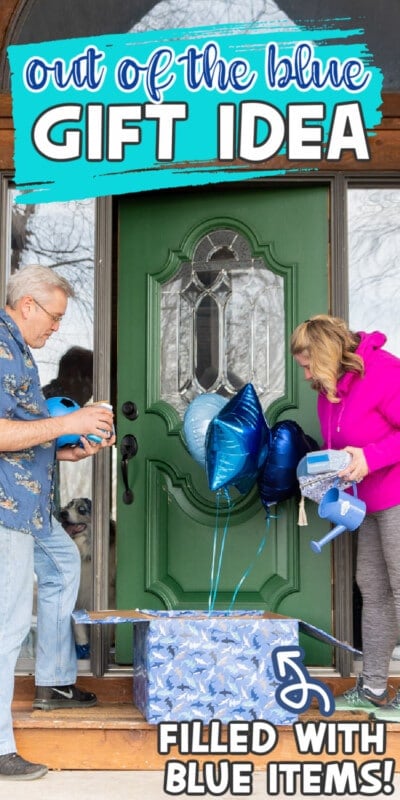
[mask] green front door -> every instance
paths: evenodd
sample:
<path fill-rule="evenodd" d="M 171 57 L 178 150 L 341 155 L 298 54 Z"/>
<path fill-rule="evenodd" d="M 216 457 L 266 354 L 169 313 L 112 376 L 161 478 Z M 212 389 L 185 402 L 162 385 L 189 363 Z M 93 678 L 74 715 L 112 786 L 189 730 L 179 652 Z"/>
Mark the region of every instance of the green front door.
<path fill-rule="evenodd" d="M 216 495 L 208 490 L 205 471 L 189 454 L 182 439 L 182 420 L 186 407 L 197 394 L 216 390 L 230 398 L 244 383 L 254 383 L 270 425 L 282 419 L 295 419 L 306 432 L 318 438 L 315 397 L 290 357 L 288 342 L 293 325 L 311 315 L 328 309 L 328 191 L 327 187 L 269 188 L 254 183 L 243 187 L 147 194 L 119 199 L 118 356 L 118 441 L 128 434 L 137 437 L 138 453 L 125 463 L 125 482 L 122 468 L 118 468 L 118 567 L 117 590 L 119 608 L 145 608 L 208 609 L 213 545 L 216 526 L 219 546 L 225 524 L 227 532 L 214 608 L 229 609 L 235 587 L 252 564 L 235 601 L 236 608 L 264 608 L 301 619 L 331 631 L 331 567 L 329 546 L 319 555 L 312 553 L 309 542 L 328 530 L 312 507 L 307 528 L 297 527 L 297 502 L 293 499 L 274 507 L 268 523 L 256 489 L 244 496 L 235 495 L 231 515 L 224 506 L 216 513 Z M 331 654 L 327 646 L 308 639 L 304 643 L 309 664 L 330 664 Z M 117 658 L 120 663 L 130 660 L 130 632 L 120 625 Z M 138 419 L 128 419 L 121 409 L 128 401 L 137 405 Z M 126 479 L 135 496 L 132 503 L 124 503 Z M 265 533 L 267 541 L 261 555 L 255 556 Z"/>

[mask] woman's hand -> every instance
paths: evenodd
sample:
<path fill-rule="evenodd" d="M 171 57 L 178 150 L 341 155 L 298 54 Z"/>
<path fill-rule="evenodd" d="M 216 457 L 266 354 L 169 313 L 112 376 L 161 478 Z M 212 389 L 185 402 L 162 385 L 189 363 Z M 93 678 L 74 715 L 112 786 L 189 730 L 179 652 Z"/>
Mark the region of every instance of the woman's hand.
<path fill-rule="evenodd" d="M 116 436 L 112 435 L 107 439 L 102 439 L 102 443 L 95 443 L 83 436 L 80 438 L 81 445 L 69 447 L 60 448 L 56 453 L 57 460 L 62 461 L 67 461 L 76 462 L 96 454 L 104 448 L 112 446 L 116 440 Z"/>
<path fill-rule="evenodd" d="M 338 477 L 348 481 L 360 482 L 369 472 L 368 466 L 362 448 L 349 446 L 344 448 L 345 451 L 351 455 L 351 462 L 345 469 L 338 473 Z"/>

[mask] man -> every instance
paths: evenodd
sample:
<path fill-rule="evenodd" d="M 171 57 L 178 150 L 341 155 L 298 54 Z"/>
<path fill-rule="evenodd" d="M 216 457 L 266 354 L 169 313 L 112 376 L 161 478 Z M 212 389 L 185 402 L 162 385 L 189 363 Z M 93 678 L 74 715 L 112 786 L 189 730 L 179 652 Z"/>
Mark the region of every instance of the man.
<path fill-rule="evenodd" d="M 102 406 L 91 405 L 59 417 L 50 418 L 40 384 L 38 370 L 29 348 L 41 348 L 53 332 L 58 329 L 73 291 L 69 283 L 49 267 L 28 266 L 12 275 L 8 284 L 5 310 L 0 310 L 0 779 L 28 780 L 38 778 L 47 772 L 47 766 L 29 763 L 16 753 L 11 714 L 15 666 L 21 645 L 30 628 L 34 571 L 38 582 L 38 635 L 35 674 L 36 694 L 33 707 L 43 709 L 81 707 L 95 705 L 96 696 L 75 687 L 77 665 L 71 618 L 78 591 L 80 575 L 80 559 L 77 547 L 52 515 L 52 507 L 55 460 L 79 461 L 114 443 L 112 411 Z M 54 449 L 57 437 L 79 433 L 81 446 Z M 101 438 L 101 444 L 95 444 L 86 438 L 92 432 Z"/>

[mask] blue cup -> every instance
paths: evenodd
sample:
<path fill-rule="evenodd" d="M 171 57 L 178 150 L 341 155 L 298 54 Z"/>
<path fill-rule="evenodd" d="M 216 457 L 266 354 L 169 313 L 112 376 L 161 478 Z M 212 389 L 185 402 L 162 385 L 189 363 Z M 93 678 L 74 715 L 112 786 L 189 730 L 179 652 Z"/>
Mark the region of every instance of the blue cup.
<path fill-rule="evenodd" d="M 366 503 L 357 497 L 346 492 L 340 490 L 336 487 L 332 487 L 326 493 L 320 502 L 318 509 L 319 517 L 328 519 L 335 527 L 319 541 L 313 541 L 309 544 L 314 552 L 320 553 L 324 545 L 331 541 L 346 530 L 353 531 L 359 527 L 364 519 L 366 511 Z"/>

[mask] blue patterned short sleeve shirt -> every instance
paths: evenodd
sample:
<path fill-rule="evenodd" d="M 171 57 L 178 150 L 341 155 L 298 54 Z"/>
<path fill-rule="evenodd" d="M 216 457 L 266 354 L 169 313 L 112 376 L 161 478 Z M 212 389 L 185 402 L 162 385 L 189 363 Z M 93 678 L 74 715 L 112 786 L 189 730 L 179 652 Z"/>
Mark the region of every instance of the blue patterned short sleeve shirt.
<path fill-rule="evenodd" d="M 16 451 L 0 451 L 0 524 L 6 527 L 37 536 L 47 536 L 51 531 L 51 517 L 55 471 L 55 441 L 50 441 L 43 444 Z M 38 370 L 29 348 L 23 339 L 19 328 L 4 310 L 0 310 L 0 418 L 15 420 L 35 420 L 49 416 L 45 399 L 41 390 Z"/>

